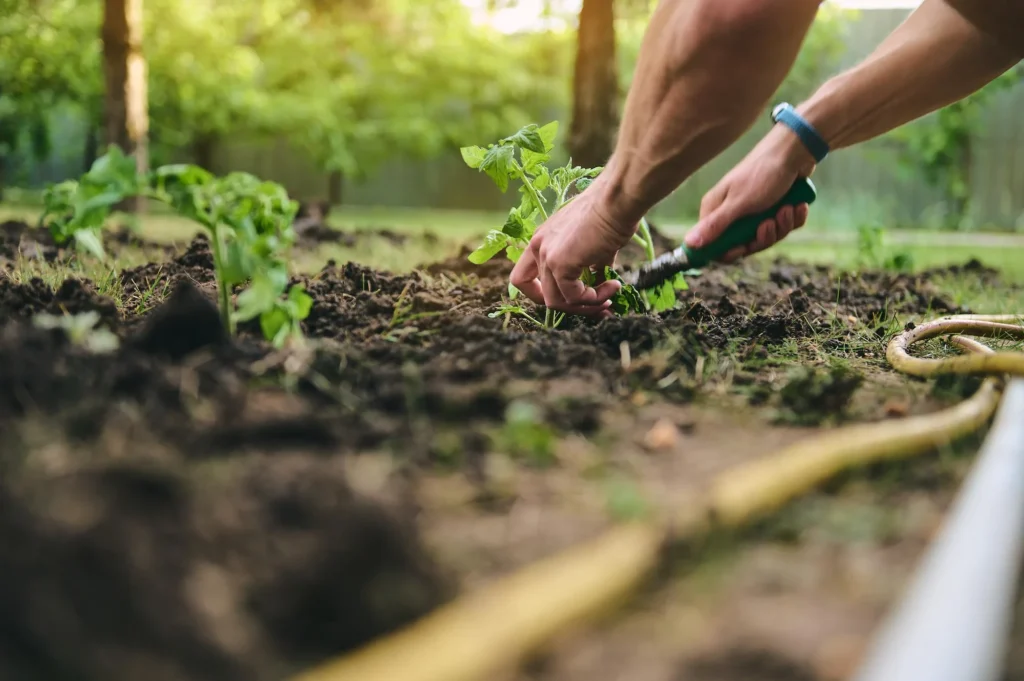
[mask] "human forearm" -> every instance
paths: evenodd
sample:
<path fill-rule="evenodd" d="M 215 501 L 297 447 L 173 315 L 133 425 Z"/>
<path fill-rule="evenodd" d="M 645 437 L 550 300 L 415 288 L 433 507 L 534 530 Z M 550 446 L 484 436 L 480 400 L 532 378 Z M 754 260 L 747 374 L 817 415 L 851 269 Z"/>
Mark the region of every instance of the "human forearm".
<path fill-rule="evenodd" d="M 618 222 L 632 223 L 677 187 L 687 177 L 728 146 L 753 124 L 791 67 L 818 8 L 819 0 L 663 0 L 652 18 L 636 70 L 636 76 L 628 98 L 616 149 L 604 174 L 605 208 Z"/>
<path fill-rule="evenodd" d="M 927 0 L 860 65 L 832 79 L 798 109 L 818 130 L 834 150 L 868 140 L 971 94 L 1014 65 L 1018 58 L 1005 45 L 967 20 L 945 0 Z"/>

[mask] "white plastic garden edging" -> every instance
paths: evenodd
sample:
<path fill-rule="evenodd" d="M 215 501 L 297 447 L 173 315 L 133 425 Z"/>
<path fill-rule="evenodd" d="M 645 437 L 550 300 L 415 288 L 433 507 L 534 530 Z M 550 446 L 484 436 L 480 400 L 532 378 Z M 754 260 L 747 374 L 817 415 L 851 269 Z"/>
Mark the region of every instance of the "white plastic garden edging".
<path fill-rule="evenodd" d="M 885 623 L 853 681 L 997 681 L 1001 676 L 1013 619 L 1024 536 L 1024 379 L 1013 379 L 1005 392 L 997 415 L 972 471 L 964 484 L 940 534 L 929 549 L 901 604 Z"/>

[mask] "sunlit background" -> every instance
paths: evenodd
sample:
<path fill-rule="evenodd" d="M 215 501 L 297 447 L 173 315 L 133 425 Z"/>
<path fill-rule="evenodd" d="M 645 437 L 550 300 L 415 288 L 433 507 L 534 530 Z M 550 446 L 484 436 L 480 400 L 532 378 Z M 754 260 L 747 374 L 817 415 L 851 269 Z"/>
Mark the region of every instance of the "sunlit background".
<path fill-rule="evenodd" d="M 191 161 L 220 172 L 241 168 L 280 182 L 301 200 L 327 200 L 340 208 L 357 206 L 484 211 L 504 210 L 516 197 L 491 191 L 485 178 L 462 165 L 457 147 L 490 142 L 527 124 L 557 120 L 563 125 L 555 156 L 597 160 L 607 155 L 617 120 L 574 121 L 592 134 L 572 137 L 577 59 L 585 65 L 580 77 L 602 72 L 610 62 L 616 77 L 588 95 L 620 104 L 628 91 L 652 3 L 648 0 L 587 0 L 613 9 L 614 23 L 602 28 L 603 17 L 580 27 L 582 0 L 347 0 L 332 3 L 321 0 L 144 0 L 144 53 L 148 71 L 149 154 L 152 163 Z M 851 231 L 867 223 L 926 229 L 1008 231 L 1024 229 L 1024 122 L 1018 114 L 1024 100 L 1018 69 L 967 101 L 856 149 L 833 156 L 815 175 L 825 192 L 814 214 L 820 230 Z M 78 174 L 104 142 L 101 2 L 68 0 L 5 0 L 0 44 L 0 150 L 7 201 L 31 201 L 46 185 Z M 823 4 L 798 59 L 773 101 L 799 101 L 832 75 L 861 59 L 918 4 L 905 0 L 829 0 Z M 701 197 L 756 141 L 768 126 L 767 114 L 746 136 L 695 175 L 653 212 L 660 220 L 682 225 L 694 220 Z M 610 37 L 613 48 L 577 55 L 577 32 L 581 27 Z"/>

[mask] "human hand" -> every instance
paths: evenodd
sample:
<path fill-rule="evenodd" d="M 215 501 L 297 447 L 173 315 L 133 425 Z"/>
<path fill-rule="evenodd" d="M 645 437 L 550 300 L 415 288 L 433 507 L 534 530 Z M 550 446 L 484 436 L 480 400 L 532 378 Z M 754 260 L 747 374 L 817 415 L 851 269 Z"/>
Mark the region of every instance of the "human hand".
<path fill-rule="evenodd" d="M 699 248 L 714 242 L 729 226 L 742 217 L 764 211 L 781 199 L 799 177 L 809 177 L 814 169 L 813 157 L 799 145 L 799 141 L 787 129 L 775 128 L 736 166 L 703 197 L 698 224 L 686 235 L 685 244 L 692 248 Z M 782 207 L 774 218 L 766 220 L 758 227 L 756 239 L 750 244 L 732 249 L 721 258 L 723 262 L 729 263 L 768 248 L 805 224 L 808 216 L 808 204 Z"/>
<path fill-rule="evenodd" d="M 622 287 L 619 281 L 604 281 L 595 286 L 588 286 L 580 278 L 584 269 L 594 268 L 600 281 L 605 266 L 612 266 L 619 250 L 627 244 L 637 229 L 637 224 L 628 225 L 612 217 L 606 203 L 605 184 L 600 176 L 594 183 L 552 216 L 539 227 L 510 275 L 510 282 L 532 301 L 553 310 L 574 314 L 603 317 L 612 316 L 610 298 Z"/>

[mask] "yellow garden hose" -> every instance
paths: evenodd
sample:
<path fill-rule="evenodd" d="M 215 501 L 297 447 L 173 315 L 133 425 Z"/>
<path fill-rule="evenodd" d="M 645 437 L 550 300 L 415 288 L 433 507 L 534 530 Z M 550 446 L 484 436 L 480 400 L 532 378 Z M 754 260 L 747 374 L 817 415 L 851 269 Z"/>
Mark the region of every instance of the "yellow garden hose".
<path fill-rule="evenodd" d="M 974 431 L 986 424 L 998 406 L 1005 373 L 1024 377 L 1024 352 L 995 352 L 978 342 L 956 335 L 950 340 L 971 354 L 941 359 L 916 359 L 907 352 L 912 344 L 937 336 L 953 334 L 1024 339 L 1024 317 L 967 315 L 936 320 L 903 332 L 890 342 L 886 358 L 895 369 L 911 375 L 929 377 L 944 374 L 979 374 L 988 376 L 973 396 L 953 407 L 933 414 L 831 430 L 719 475 L 702 499 L 655 522 L 622 524 L 598 538 L 532 565 L 462 597 L 399 632 L 376 641 L 355 652 L 295 676 L 292 681 L 489 681 L 520 663 L 560 633 L 599 616 L 628 595 L 658 564 L 663 547 L 670 542 L 689 539 L 714 528 L 731 528 L 768 513 L 846 469 L 888 459 L 908 457 L 936 448 Z"/>

